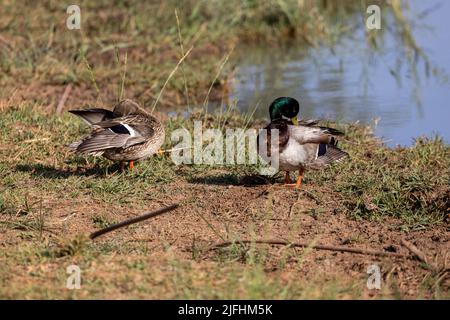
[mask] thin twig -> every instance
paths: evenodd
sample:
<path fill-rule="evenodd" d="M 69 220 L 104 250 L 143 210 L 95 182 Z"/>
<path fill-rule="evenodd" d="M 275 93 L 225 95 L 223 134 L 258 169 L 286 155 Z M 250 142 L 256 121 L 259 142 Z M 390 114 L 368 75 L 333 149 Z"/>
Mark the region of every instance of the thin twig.
<path fill-rule="evenodd" d="M 229 52 L 225 57 L 219 68 L 208 90 L 205 98 L 203 104 L 203 109 L 205 113 L 204 116 L 204 122 L 206 122 L 208 114 L 207 103 L 208 105 L 209 100 L 209 96 L 211 92 L 213 87 L 221 73 L 223 68 L 227 62 L 230 56 L 234 50 L 234 45 Z"/>
<path fill-rule="evenodd" d="M 24 144 L 27 143 L 32 143 L 36 142 L 47 141 L 51 139 L 47 137 L 45 138 L 40 138 L 30 139 L 22 141 L 20 142 Z"/>
<path fill-rule="evenodd" d="M 230 56 L 234 50 L 234 45 L 224 58 L 222 62 L 219 67 L 214 79 L 213 80 L 209 88 L 206 96 L 203 103 L 203 105 L 205 108 L 209 100 L 209 96 L 215 83 L 220 75 L 223 68 L 227 62 Z"/>
<path fill-rule="evenodd" d="M 300 193 L 297 194 L 297 199 L 291 206 L 289 210 L 288 217 L 289 220 L 292 216 L 294 206 L 299 202 L 300 198 Z"/>
<path fill-rule="evenodd" d="M 181 33 L 180 23 L 177 10 L 175 8 L 175 15 L 177 23 L 178 33 L 179 42 L 181 51 L 181 55 L 184 56 L 184 49 L 183 42 L 182 38 Z M 190 109 L 189 92 L 188 90 L 186 76 L 185 71 L 183 66 L 181 66 L 181 69 L 183 76 L 185 91 L 186 98 L 188 109 L 189 110 Z"/>
<path fill-rule="evenodd" d="M 95 77 L 93 71 L 93 70 L 90 65 L 86 57 L 82 52 L 80 49 L 80 53 L 82 53 L 85 64 L 91 78 L 92 83 L 93 81 L 94 87 L 99 97 L 100 93 L 100 90 L 95 79 Z"/>
<path fill-rule="evenodd" d="M 193 48 L 193 46 L 192 46 L 181 59 L 180 59 L 175 67 L 169 75 L 159 93 L 152 107 L 151 113 L 153 113 L 158 102 L 167 84 L 175 73 L 178 68 L 182 63 L 188 55 L 189 55 Z"/>
<path fill-rule="evenodd" d="M 90 234 L 89 238 L 93 240 L 99 236 L 117 229 L 123 227 L 139 222 L 143 221 L 173 210 L 177 208 L 180 205 L 176 204 L 171 205 L 142 215 L 137 217 L 132 218 L 112 225 L 103 229 L 101 229 Z"/>
<path fill-rule="evenodd" d="M 159 151 L 159 153 L 165 153 L 177 151 L 182 150 L 191 149 L 194 147 L 185 147 L 181 148 L 175 148 L 163 150 Z"/>
<path fill-rule="evenodd" d="M 119 102 L 122 100 L 124 92 L 126 78 L 127 68 L 127 52 L 125 52 L 124 63 L 124 68 L 122 76 L 121 86 L 120 88 L 118 102 Z"/>
<path fill-rule="evenodd" d="M 73 217 L 78 213 L 75 212 L 73 212 L 71 213 L 59 221 L 64 222 Z"/>
<path fill-rule="evenodd" d="M 389 252 L 379 251 L 374 250 L 370 249 L 354 248 L 340 246 L 320 245 L 312 245 L 308 243 L 294 242 L 290 242 L 282 240 L 270 239 L 266 240 L 246 240 L 226 241 L 219 243 L 213 245 L 206 250 L 210 251 L 225 247 L 232 245 L 236 243 L 243 244 L 249 244 L 253 243 L 258 244 L 285 245 L 284 246 L 308 248 L 322 250 L 344 252 L 359 254 L 371 255 L 378 256 L 386 256 L 400 258 L 409 258 L 410 256 L 402 254 Z"/>
<path fill-rule="evenodd" d="M 425 254 L 418 249 L 415 245 L 408 241 L 404 239 L 401 239 L 401 244 L 406 248 L 416 257 L 421 261 L 425 263 L 431 270 L 436 272 L 438 271 L 438 267 L 429 261 Z"/>
<path fill-rule="evenodd" d="M 56 115 L 60 115 L 64 107 L 66 101 L 72 89 L 72 85 L 70 82 L 66 87 L 62 96 L 61 99 L 60 99 L 56 109 Z"/>
<path fill-rule="evenodd" d="M 200 217 L 207 225 L 221 240 L 225 241 L 224 237 L 222 237 L 222 236 L 212 225 L 201 213 L 198 213 L 198 214 Z"/>

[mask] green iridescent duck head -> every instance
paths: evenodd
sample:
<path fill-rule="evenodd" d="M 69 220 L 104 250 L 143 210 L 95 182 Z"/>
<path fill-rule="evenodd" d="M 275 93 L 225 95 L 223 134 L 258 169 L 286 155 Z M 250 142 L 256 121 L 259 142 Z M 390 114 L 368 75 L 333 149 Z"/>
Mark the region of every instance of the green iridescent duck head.
<path fill-rule="evenodd" d="M 297 122 L 297 117 L 300 108 L 299 103 L 296 99 L 289 97 L 279 97 L 272 102 L 269 108 L 270 117 L 271 121 L 282 119 L 287 119 L 291 120 L 294 125 L 297 125 L 298 121 Z"/>

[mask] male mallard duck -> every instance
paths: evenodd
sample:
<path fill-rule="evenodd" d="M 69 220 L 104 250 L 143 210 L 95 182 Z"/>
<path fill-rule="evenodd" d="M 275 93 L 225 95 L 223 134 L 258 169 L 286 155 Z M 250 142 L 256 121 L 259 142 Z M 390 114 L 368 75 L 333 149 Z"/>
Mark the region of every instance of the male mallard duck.
<path fill-rule="evenodd" d="M 78 153 L 91 154 L 97 156 L 102 155 L 108 159 L 115 161 L 120 161 L 122 170 L 125 161 L 129 161 L 130 170 L 133 170 L 133 161 L 140 160 L 150 157 L 159 150 L 163 143 L 165 138 L 165 133 L 164 128 L 161 122 L 139 106 L 138 104 L 128 99 L 118 102 L 113 111 L 98 108 L 82 110 L 71 110 L 70 112 L 80 117 L 92 128 L 92 132 L 86 137 L 81 140 L 70 145 L 70 147 Z"/>
<path fill-rule="evenodd" d="M 305 168 L 318 168 L 323 167 L 333 162 L 338 162 L 349 155 L 337 147 L 336 137 L 343 134 L 339 131 L 332 128 L 316 126 L 318 121 L 302 121 L 298 123 L 297 116 L 299 112 L 299 103 L 296 99 L 289 97 L 281 97 L 274 100 L 269 108 L 271 123 L 264 128 L 267 130 L 266 140 L 268 153 L 271 153 L 270 145 L 271 137 L 271 130 L 278 129 L 279 139 L 278 144 L 272 150 L 277 149 L 279 156 L 279 169 L 286 171 L 285 180 L 286 185 L 291 183 L 289 172 L 295 170 L 299 171 L 296 187 L 300 187 Z M 267 155 L 260 154 L 263 158 Z"/>

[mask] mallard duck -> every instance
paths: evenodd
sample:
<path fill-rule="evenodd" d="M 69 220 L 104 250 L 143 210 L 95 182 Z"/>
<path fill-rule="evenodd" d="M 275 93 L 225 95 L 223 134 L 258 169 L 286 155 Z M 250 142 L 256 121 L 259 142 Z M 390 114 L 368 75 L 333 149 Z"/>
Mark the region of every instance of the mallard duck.
<path fill-rule="evenodd" d="M 161 122 L 142 108 L 136 103 L 128 99 L 119 102 L 112 111 L 98 108 L 82 110 L 71 110 L 69 112 L 82 118 L 92 129 L 91 133 L 80 141 L 71 144 L 69 147 L 78 153 L 89 154 L 96 156 L 102 156 L 113 161 L 119 161 L 122 170 L 125 162 L 129 162 L 129 167 L 132 171 L 134 161 L 145 159 L 158 152 L 164 141 L 165 137 L 164 127 Z"/>
<path fill-rule="evenodd" d="M 279 169 L 285 171 L 285 184 L 291 184 L 290 171 L 298 170 L 299 174 L 295 185 L 298 189 L 301 185 L 305 168 L 321 168 L 334 162 L 338 162 L 348 156 L 348 153 L 338 148 L 336 137 L 342 135 L 342 132 L 332 128 L 317 126 L 318 121 L 314 120 L 310 121 L 302 121 L 298 123 L 297 116 L 299 112 L 299 103 L 296 99 L 289 97 L 281 97 L 274 100 L 269 108 L 271 123 L 264 128 L 267 130 L 266 141 L 268 155 L 270 156 L 271 152 L 277 149 L 279 156 Z M 278 145 L 274 146 L 272 151 L 270 147 L 271 133 L 272 129 L 278 129 L 279 138 Z M 257 148 L 263 158 L 266 156 Z"/>

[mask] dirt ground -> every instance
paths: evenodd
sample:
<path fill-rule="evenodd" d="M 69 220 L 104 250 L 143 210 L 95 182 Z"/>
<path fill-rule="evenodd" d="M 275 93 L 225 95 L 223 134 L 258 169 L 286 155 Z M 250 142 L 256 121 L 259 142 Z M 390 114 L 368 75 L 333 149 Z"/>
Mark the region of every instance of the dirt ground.
<path fill-rule="evenodd" d="M 0 299 L 130 299 L 134 298 L 175 299 L 368 299 L 449 299 L 450 148 L 438 139 L 421 139 L 411 148 L 388 149 L 371 136 L 370 128 L 355 124 L 331 123 L 346 134 L 340 145 L 350 154 L 351 160 L 318 174 L 307 173 L 301 190 L 276 184 L 283 180 L 266 179 L 250 174 L 243 167 L 174 166 L 168 154 L 138 163 L 133 171 L 118 172 L 116 163 L 72 154 L 67 146 L 87 133 L 89 128 L 65 111 L 89 107 L 110 108 L 123 98 L 133 99 L 149 110 L 155 102 L 157 116 L 166 126 L 166 149 L 171 148 L 170 132 L 182 126 L 192 129 L 192 120 L 202 120 L 205 128 L 262 128 L 263 120 L 232 112 L 236 103 L 227 99 L 237 64 L 232 54 L 241 44 L 264 43 L 271 48 L 294 41 L 299 45 L 316 46 L 323 42 L 333 44 L 342 36 L 354 33 L 348 26 L 360 10 L 362 3 L 349 1 L 345 7 L 331 2 L 303 1 L 273 2 L 257 2 L 251 6 L 241 2 L 184 1 L 184 6 L 169 2 L 141 2 L 112 8 L 104 2 L 83 2 L 83 27 L 81 31 L 66 30 L 66 4 L 50 1 L 35 4 L 6 1 L 0 25 L 0 48 L 3 54 L 0 63 L 0 278 Z M 267 244 L 239 245 L 240 240 L 263 240 L 267 239 L 376 250 L 384 252 L 411 255 L 400 239 L 410 241 L 427 257 L 428 263 L 415 259 L 397 258 Z M 87 237 L 90 233 L 115 223 L 173 203 L 181 205 L 176 210 L 107 234 L 92 241 Z M 82 272 L 82 285 L 80 290 L 68 290 L 66 266 L 79 265 Z M 187 117 L 181 112 L 205 105 L 207 101 L 221 102 L 227 110 L 214 115 L 191 112 Z M 381 269 L 381 290 L 367 288 L 368 269 L 375 264 Z M 226 241 L 237 243 L 226 248 L 208 250 L 212 245 Z M 311 13 L 278 20 L 286 12 L 307 12 Z M 402 35 L 411 28 L 400 18 Z M 180 58 L 192 47 L 192 52 L 180 66 Z M 177 117 L 168 116 L 167 110 L 181 111 Z M 24 10 L 30 13 L 25 24 L 21 23 Z"/>
<path fill-rule="evenodd" d="M 313 181 L 307 181 L 300 190 L 269 183 L 250 177 L 228 184 L 223 183 L 226 171 L 219 170 L 209 173 L 208 177 L 181 178 L 176 182 L 156 186 L 148 192 L 148 198 L 143 199 L 148 205 L 149 210 L 176 203 L 182 204 L 178 209 L 147 221 L 107 234 L 95 240 L 97 246 L 113 242 L 124 247 L 142 245 L 147 248 L 150 261 L 157 263 L 166 260 L 168 251 L 182 261 L 194 261 L 199 268 L 211 264 L 220 264 L 223 259 L 244 267 L 248 264 L 248 250 L 240 248 L 234 253 L 229 250 L 207 251 L 208 246 L 227 240 L 240 240 L 273 239 L 315 244 L 344 246 L 407 254 L 411 254 L 399 241 L 404 238 L 416 245 L 428 258 L 442 270 L 448 269 L 449 235 L 444 225 L 425 230 L 413 231 L 406 234 L 399 229 L 403 222 L 391 218 L 375 221 L 352 219 L 338 211 L 332 200 L 320 203 L 312 198 L 310 191 L 327 193 L 324 189 L 318 190 Z M 360 298 L 393 297 L 410 298 L 430 298 L 438 285 L 446 295 L 450 284 L 447 272 L 436 274 L 418 260 L 296 248 L 280 246 L 256 245 L 256 253 L 266 255 L 261 261 L 266 276 L 275 275 L 282 281 L 308 282 L 319 277 L 323 283 L 336 278 L 348 283 L 357 280 L 361 294 Z M 93 223 L 93 217 L 100 216 L 105 220 L 117 222 L 141 214 L 143 210 L 131 210 L 93 201 L 82 194 L 73 199 L 65 199 L 63 203 L 59 200 L 45 199 L 43 206 L 52 209 L 52 214 L 47 218 L 45 231 L 50 239 L 64 234 L 65 238 L 72 238 L 81 233 L 87 234 L 100 228 Z M 374 264 L 380 267 L 382 275 L 382 290 L 364 289 L 369 266 Z M 18 230 L 11 230 L 0 235 L 3 248 L 17 245 L 22 241 Z"/>

